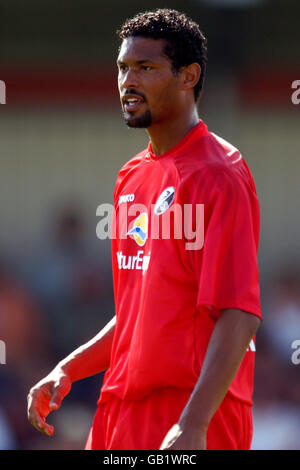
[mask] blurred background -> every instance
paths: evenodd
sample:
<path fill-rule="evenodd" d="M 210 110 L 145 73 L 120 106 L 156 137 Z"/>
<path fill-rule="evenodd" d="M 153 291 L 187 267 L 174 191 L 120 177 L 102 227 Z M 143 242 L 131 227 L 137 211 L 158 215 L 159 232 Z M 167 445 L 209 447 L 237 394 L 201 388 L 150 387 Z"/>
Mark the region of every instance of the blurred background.
<path fill-rule="evenodd" d="M 200 115 L 210 129 L 240 149 L 254 177 L 261 206 L 261 231 L 259 261 L 264 322 L 257 335 L 253 449 L 300 449 L 300 366 L 292 362 L 292 342 L 300 338 L 300 257 L 299 184 L 300 162 L 299 126 L 300 106 L 292 103 L 292 82 L 300 79 L 299 2 L 295 0 L 217 0 L 153 1 L 39 0 L 0 0 L 0 79 L 6 83 L 6 104 L 0 104 L 0 204 L 1 224 L 0 247 L 0 339 L 6 343 L 6 364 L 0 364 L 0 449 L 82 449 L 91 424 L 102 379 L 101 375 L 76 383 L 60 410 L 48 418 L 57 429 L 52 439 L 41 435 L 28 424 L 26 416 L 26 397 L 30 387 L 47 374 L 61 358 L 96 334 L 114 314 L 111 268 L 110 241 L 96 239 L 97 205 L 112 202 L 114 185 L 120 166 L 148 144 L 144 130 L 128 130 L 123 123 L 119 107 L 116 65 L 118 42 L 115 32 L 126 18 L 146 9 L 169 7 L 183 11 L 197 21 L 208 39 L 209 62 L 206 84 L 199 106 Z"/>

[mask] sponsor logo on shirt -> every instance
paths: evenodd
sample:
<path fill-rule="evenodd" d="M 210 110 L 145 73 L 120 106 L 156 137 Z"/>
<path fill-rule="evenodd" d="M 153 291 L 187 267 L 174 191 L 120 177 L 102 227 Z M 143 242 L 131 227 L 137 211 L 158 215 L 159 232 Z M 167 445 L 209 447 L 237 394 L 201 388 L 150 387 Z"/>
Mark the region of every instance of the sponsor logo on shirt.
<path fill-rule="evenodd" d="M 123 203 L 133 202 L 135 198 L 135 195 L 133 194 L 127 194 L 125 195 L 120 195 L 119 198 L 119 205 Z"/>
<path fill-rule="evenodd" d="M 166 188 L 163 192 L 159 197 L 155 205 L 154 210 L 155 215 L 159 215 L 163 213 L 170 207 L 174 200 L 175 196 L 175 188 L 171 186 L 171 187 Z"/>
<path fill-rule="evenodd" d="M 145 243 L 147 239 L 148 231 L 148 215 L 146 212 L 142 212 L 133 222 L 133 226 L 131 228 L 127 233 L 127 235 L 131 235 L 135 241 L 140 247 L 144 246 Z"/>
<path fill-rule="evenodd" d="M 149 251 L 148 255 L 144 255 L 144 251 L 139 249 L 136 256 L 129 255 L 131 256 L 124 255 L 122 251 L 117 252 L 117 257 L 119 270 L 142 270 L 143 274 L 144 275 L 148 268 L 150 260 L 150 256 L 151 254 Z"/>

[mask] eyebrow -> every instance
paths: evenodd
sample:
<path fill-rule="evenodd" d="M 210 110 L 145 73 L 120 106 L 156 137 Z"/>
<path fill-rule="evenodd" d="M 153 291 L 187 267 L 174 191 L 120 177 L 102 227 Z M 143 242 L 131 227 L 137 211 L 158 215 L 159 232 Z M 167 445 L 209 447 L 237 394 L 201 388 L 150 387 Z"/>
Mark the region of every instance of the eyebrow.
<path fill-rule="evenodd" d="M 152 63 L 156 62 L 152 59 L 143 59 L 135 61 L 134 62 L 135 64 L 140 65 L 146 63 Z M 119 65 L 127 63 L 121 60 L 117 60 L 117 64 Z"/>

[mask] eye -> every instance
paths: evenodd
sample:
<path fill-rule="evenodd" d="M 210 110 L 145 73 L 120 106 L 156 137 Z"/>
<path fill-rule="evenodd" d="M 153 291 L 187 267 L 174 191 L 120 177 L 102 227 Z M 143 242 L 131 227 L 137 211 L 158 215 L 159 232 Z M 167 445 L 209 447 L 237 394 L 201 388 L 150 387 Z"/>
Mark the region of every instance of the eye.
<path fill-rule="evenodd" d="M 127 66 L 123 64 L 120 64 L 119 67 L 119 71 L 125 71 L 127 68 Z"/>
<path fill-rule="evenodd" d="M 152 67 L 148 65 L 143 65 L 141 66 L 142 70 L 148 71 L 153 69 L 152 68 Z"/>

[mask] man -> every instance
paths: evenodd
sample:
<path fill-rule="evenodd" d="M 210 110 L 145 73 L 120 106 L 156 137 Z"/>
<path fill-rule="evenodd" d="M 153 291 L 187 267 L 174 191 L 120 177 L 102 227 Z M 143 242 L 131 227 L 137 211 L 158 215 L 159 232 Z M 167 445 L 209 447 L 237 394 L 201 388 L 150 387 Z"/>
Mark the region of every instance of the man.
<path fill-rule="evenodd" d="M 107 369 L 94 420 L 86 445 L 86 449 L 250 449 L 252 434 L 252 418 L 251 413 L 255 346 L 253 339 L 261 320 L 258 279 L 257 256 L 259 229 L 259 208 L 253 180 L 244 160 L 236 148 L 210 132 L 198 116 L 197 102 L 204 80 L 206 65 L 206 40 L 196 24 L 175 10 L 164 9 L 140 14 L 125 23 L 118 33 L 122 41 L 118 58 L 118 84 L 125 121 L 129 127 L 146 128 L 150 141 L 147 148 L 123 166 L 118 177 L 115 190 L 115 228 L 117 236 L 112 242 L 112 249 L 116 316 L 97 336 L 59 363 L 53 371 L 30 391 L 28 409 L 29 421 L 42 432 L 52 436 L 54 429 L 44 421 L 50 411 L 57 409 L 75 381 Z M 196 219 L 196 240 L 199 227 L 204 231 L 204 243 L 191 243 L 188 235 L 180 236 L 180 208 L 192 207 L 192 216 L 204 205 L 204 218 Z M 172 214 L 174 225 L 169 237 L 151 237 L 153 226 L 174 208 Z M 121 231 L 127 216 L 129 224 L 127 230 Z"/>

